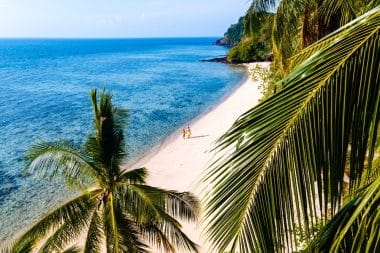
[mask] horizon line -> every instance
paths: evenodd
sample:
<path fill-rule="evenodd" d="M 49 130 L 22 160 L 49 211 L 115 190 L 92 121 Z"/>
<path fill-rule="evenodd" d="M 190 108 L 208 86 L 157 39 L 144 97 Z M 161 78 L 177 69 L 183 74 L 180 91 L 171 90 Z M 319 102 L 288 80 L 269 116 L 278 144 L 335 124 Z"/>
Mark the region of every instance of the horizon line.
<path fill-rule="evenodd" d="M 150 37 L 123 37 L 74 37 L 38 37 L 40 36 L 32 37 L 21 37 L 23 36 L 17 37 L 19 36 L 11 37 L 0 37 L 0 41 L 2 39 L 175 39 L 194 38 L 221 38 L 224 36 L 209 35 L 207 36 L 160 36 L 154 37 L 156 36 Z"/>

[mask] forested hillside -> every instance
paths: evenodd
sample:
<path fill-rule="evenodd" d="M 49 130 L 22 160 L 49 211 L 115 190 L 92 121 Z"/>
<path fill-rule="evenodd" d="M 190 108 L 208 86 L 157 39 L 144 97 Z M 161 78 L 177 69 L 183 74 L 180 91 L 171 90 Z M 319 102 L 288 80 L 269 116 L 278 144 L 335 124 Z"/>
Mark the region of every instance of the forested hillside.
<path fill-rule="evenodd" d="M 255 61 L 261 61 L 270 60 L 272 56 L 271 51 L 271 30 L 273 22 L 273 14 L 269 13 L 263 13 L 261 14 L 248 14 L 244 17 L 240 17 L 237 24 L 232 24 L 224 35 L 224 37 L 216 41 L 217 46 L 218 45 L 232 46 L 227 56 L 228 62 L 235 63 L 239 63 Z"/>
<path fill-rule="evenodd" d="M 229 46 L 233 46 L 237 45 L 240 41 L 243 35 L 244 29 L 244 17 L 240 17 L 238 21 L 238 23 L 234 24 L 231 25 L 228 29 L 224 35 L 224 37 L 216 41 L 216 44 L 219 45 Z"/>

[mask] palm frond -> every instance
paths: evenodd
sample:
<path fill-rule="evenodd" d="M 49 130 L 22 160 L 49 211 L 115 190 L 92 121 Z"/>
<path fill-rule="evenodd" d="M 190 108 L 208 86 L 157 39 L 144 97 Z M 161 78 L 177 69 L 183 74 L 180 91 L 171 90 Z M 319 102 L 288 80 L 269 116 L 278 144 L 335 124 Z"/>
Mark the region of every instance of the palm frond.
<path fill-rule="evenodd" d="M 349 249 L 350 252 L 364 252 L 368 253 L 380 251 L 380 176 L 374 181 L 370 185 L 357 194 L 354 198 L 344 205 L 339 212 L 335 215 L 333 219 L 326 224 L 315 239 L 307 249 L 312 252 L 341 252 Z"/>
<path fill-rule="evenodd" d="M 308 59 L 311 59 L 311 56 L 335 41 L 340 39 L 341 33 L 343 31 L 347 31 L 351 29 L 356 29 L 351 27 L 355 25 L 356 25 L 357 21 L 355 20 L 348 23 L 332 33 L 325 37 L 321 40 L 311 45 L 307 48 L 303 50 L 291 57 L 290 62 L 291 66 L 290 68 L 292 69 L 298 65 L 302 63 Z M 377 10 L 378 9 L 373 9 L 366 13 L 360 18 L 364 19 L 366 16 L 370 16 L 374 14 Z"/>
<path fill-rule="evenodd" d="M 324 19 L 325 24 L 326 23 L 330 23 L 333 16 L 336 15 L 340 17 L 340 26 L 344 25 L 355 18 L 356 18 L 355 4 L 355 0 L 335 0 L 333 1 L 321 1 L 321 5 L 319 9 L 320 16 L 325 18 Z"/>
<path fill-rule="evenodd" d="M 103 229 L 104 225 L 98 210 L 95 210 L 91 219 L 87 233 L 86 241 L 84 249 L 84 253 L 96 253 L 101 251 L 101 245 L 103 241 L 104 237 L 104 233 Z"/>
<path fill-rule="evenodd" d="M 198 252 L 198 245 L 191 240 L 184 232 L 182 232 L 180 224 L 176 222 L 175 222 L 174 218 L 172 221 L 169 217 L 163 221 L 156 223 L 155 227 L 161 231 L 161 232 L 170 243 L 172 245 L 182 250 L 180 252 L 186 251 L 189 252 Z M 144 233 L 146 239 L 148 233 Z M 158 242 L 156 242 L 155 244 L 156 246 Z M 148 232 L 152 232 L 151 230 Z"/>
<path fill-rule="evenodd" d="M 377 157 L 376 159 L 375 157 L 372 163 L 369 167 L 371 168 L 371 171 L 368 172 L 367 170 L 366 175 L 362 180 L 362 185 L 365 184 L 365 185 L 368 184 L 373 181 L 377 178 L 380 177 L 380 157 Z"/>
<path fill-rule="evenodd" d="M 72 246 L 72 247 L 66 249 L 61 253 L 78 253 L 82 252 L 80 248 L 76 246 Z"/>
<path fill-rule="evenodd" d="M 137 183 L 138 184 L 144 184 L 148 175 L 148 170 L 144 167 L 142 168 L 135 169 L 129 170 L 125 170 L 121 173 L 119 177 L 119 181 L 124 182 L 132 183 L 133 184 Z"/>
<path fill-rule="evenodd" d="M 126 186 L 121 186 L 119 191 L 122 196 L 121 206 L 127 213 L 133 217 L 137 224 L 141 224 L 140 228 L 145 238 L 150 242 L 152 238 L 160 238 L 154 245 L 168 249 L 168 242 L 174 247 L 178 247 L 184 250 L 197 252 L 197 245 L 188 238 L 181 230 L 181 225 L 174 217 L 180 218 L 184 220 L 193 221 L 197 219 L 199 210 L 197 201 L 190 193 L 180 193 L 173 191 L 169 191 L 158 188 L 145 185 L 135 184 L 129 184 Z M 161 232 L 156 231 L 158 228 Z"/>
<path fill-rule="evenodd" d="M 91 179 L 98 179 L 102 177 L 99 170 L 92 164 L 91 159 L 87 156 L 77 147 L 65 141 L 55 142 L 51 143 L 47 142 L 42 142 L 32 145 L 27 152 L 26 159 L 28 163 L 25 171 L 28 173 L 34 173 L 42 177 L 47 177 L 51 178 L 59 176 L 62 176 L 71 184 L 82 186 L 85 181 Z"/>
<path fill-rule="evenodd" d="M 363 0 L 364 4 L 364 6 L 363 11 L 366 12 L 379 6 L 380 4 L 380 0 Z"/>
<path fill-rule="evenodd" d="M 311 6 L 312 1 L 307 1 L 301 0 L 299 1 L 285 0 L 280 2 L 275 16 L 274 21 L 272 35 L 273 46 L 280 61 L 285 73 L 288 71 L 288 61 L 293 54 L 298 51 L 301 47 L 302 42 L 301 39 L 301 33 L 305 30 L 302 26 L 299 21 L 304 14 L 307 8 L 308 9 L 316 8 Z M 310 16 L 305 22 L 305 24 L 309 24 L 310 20 Z"/>
<path fill-rule="evenodd" d="M 139 234 L 136 226 L 134 222 L 124 217 L 118 203 L 114 200 L 112 194 L 106 204 L 103 212 L 104 228 L 106 240 L 106 246 L 108 252 L 146 252 L 146 245 L 140 241 Z"/>
<path fill-rule="evenodd" d="M 112 94 L 105 91 L 105 89 L 102 90 L 99 101 L 98 100 L 98 96 L 97 89 L 92 89 L 90 92 L 90 96 L 94 112 L 94 118 L 96 131 L 100 132 L 105 130 L 101 130 L 103 123 L 104 125 L 104 120 L 109 119 L 107 124 L 111 125 L 110 129 L 114 128 L 117 129 L 122 129 L 126 127 L 128 116 L 128 110 L 126 109 L 119 108 L 113 105 L 111 101 L 112 99 Z M 107 130 L 109 129 L 104 129 Z"/>
<path fill-rule="evenodd" d="M 146 208 L 152 208 L 152 210 L 162 210 L 170 215 L 174 217 L 180 218 L 187 221 L 196 221 L 198 217 L 199 213 L 199 204 L 197 199 L 193 195 L 188 192 L 179 192 L 168 190 L 161 189 L 156 187 L 152 187 L 147 185 L 136 184 L 132 184 L 127 187 L 135 193 L 134 197 L 140 199 L 140 203 L 146 202 L 140 205 Z"/>
<path fill-rule="evenodd" d="M 145 213 L 146 216 L 144 220 L 139 219 L 138 223 L 142 233 L 143 238 L 147 240 L 160 248 L 163 248 L 169 251 L 169 249 L 174 247 L 179 248 L 185 251 L 198 252 L 198 245 L 192 241 L 189 237 L 181 231 L 181 224 L 174 218 L 158 207 L 154 207 L 155 211 L 153 216 L 149 216 L 150 212 Z M 152 239 L 154 238 L 159 239 L 153 242 Z M 170 243 L 170 247 L 166 244 Z"/>
<path fill-rule="evenodd" d="M 96 136 L 89 136 L 86 141 L 84 145 L 85 152 L 90 156 L 95 166 L 102 174 L 106 175 L 102 180 L 106 181 L 118 175 L 121 171 L 120 167 L 123 162 L 125 157 L 126 157 L 126 153 L 124 149 L 124 144 L 123 136 L 121 131 L 114 136 L 112 136 L 114 144 L 106 144 L 109 145 L 117 145 L 112 148 L 107 150 L 103 147 L 104 143 L 100 141 Z"/>
<path fill-rule="evenodd" d="M 128 219 L 128 215 L 124 215 L 123 211 L 117 203 L 115 203 L 114 212 L 115 210 L 115 216 L 117 227 L 118 232 L 119 230 L 119 246 L 121 250 L 120 252 L 133 252 L 140 253 L 138 252 L 144 253 L 148 251 L 148 246 L 142 241 L 141 234 L 138 228 L 138 224 L 134 221 L 132 219 Z"/>
<path fill-rule="evenodd" d="M 189 192 L 184 192 L 168 191 L 166 203 L 166 212 L 171 215 L 187 221 L 193 221 L 191 222 L 197 221 L 200 212 L 200 208 L 198 199 L 193 195 Z"/>
<path fill-rule="evenodd" d="M 274 0 L 251 0 L 251 3 L 247 11 L 247 14 L 254 13 L 267 12 L 273 10 L 276 6 L 278 1 Z"/>
<path fill-rule="evenodd" d="M 380 9 L 376 8 L 368 14 L 360 17 L 336 35 L 336 39 L 324 44 L 304 62 L 300 64 L 282 81 L 284 89 L 264 102 L 244 114 L 220 140 L 217 149 L 231 150 L 231 154 L 225 158 L 215 162 L 204 181 L 214 187 L 206 198 L 206 218 L 208 236 L 212 241 L 215 250 L 222 251 L 229 249 L 240 252 L 267 252 L 297 249 L 293 231 L 296 225 L 303 225 L 307 228 L 321 216 L 327 217 L 330 210 L 334 215 L 341 203 L 346 156 L 349 150 L 351 155 L 350 174 L 352 183 L 363 173 L 366 152 L 374 147 L 368 144 L 371 126 L 378 126 L 380 101 L 380 68 L 379 30 L 380 26 Z"/>
<path fill-rule="evenodd" d="M 163 250 L 166 252 L 175 252 L 175 249 L 164 232 L 162 231 L 161 227 L 159 227 L 153 222 L 148 223 L 138 224 L 139 231 L 142 236 L 146 241 L 152 245 L 155 245 L 158 249 Z"/>
<path fill-rule="evenodd" d="M 115 215 L 114 205 L 113 200 L 113 196 L 109 195 L 106 200 L 104 204 L 102 216 L 104 227 L 105 237 L 107 252 L 116 252 L 116 253 L 120 251 L 119 242 L 119 233 Z"/>
<path fill-rule="evenodd" d="M 108 171 L 114 175 L 120 173 L 120 166 L 126 157 L 127 153 L 125 147 L 125 142 L 123 133 L 123 129 L 125 126 L 127 114 L 127 110 L 120 109 L 114 106 L 111 101 L 112 97 L 111 93 L 106 93 L 104 89 L 103 89 L 98 102 L 97 90 L 93 89 L 90 94 L 92 103 L 94 110 L 95 134 L 88 138 L 86 145 L 86 150 L 99 165 L 108 168 Z"/>
<path fill-rule="evenodd" d="M 50 213 L 44 216 L 35 224 L 24 233 L 17 241 L 18 244 L 23 245 L 31 243 L 34 246 L 44 240 L 49 239 L 49 236 L 62 240 L 60 242 L 55 240 L 51 242 L 64 243 L 73 237 L 60 229 L 64 226 L 70 226 L 71 232 L 75 232 L 74 236 L 78 234 L 80 230 L 84 229 L 88 221 L 88 215 L 96 205 L 94 199 L 97 193 L 97 190 L 85 193 L 67 202 Z M 57 232 L 57 234 L 53 233 Z"/>
<path fill-rule="evenodd" d="M 33 246 L 32 242 L 25 242 L 15 241 L 6 245 L 1 245 L 0 252 L 1 253 L 28 253 L 32 251 Z"/>
<path fill-rule="evenodd" d="M 71 220 L 65 220 L 63 225 L 59 227 L 56 231 L 49 235 L 47 240 L 42 245 L 39 250 L 40 253 L 61 252 L 76 239 L 80 237 L 80 235 L 84 232 L 88 225 L 89 221 L 92 216 L 92 211 L 84 209 L 79 212 L 75 212 L 76 216 L 72 215 Z M 87 208 L 88 206 L 83 207 Z"/>

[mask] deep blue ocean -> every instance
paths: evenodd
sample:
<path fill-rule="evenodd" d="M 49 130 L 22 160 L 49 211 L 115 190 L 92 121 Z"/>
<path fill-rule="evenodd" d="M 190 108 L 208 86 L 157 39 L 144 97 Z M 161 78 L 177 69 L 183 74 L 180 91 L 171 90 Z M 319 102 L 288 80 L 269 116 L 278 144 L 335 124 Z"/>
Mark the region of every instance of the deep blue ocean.
<path fill-rule="evenodd" d="M 168 38 L 163 39 L 0 39 L 0 227 L 0 242 L 7 239 L 35 220 L 40 215 L 70 197 L 74 193 L 59 181 L 51 182 L 24 175 L 23 170 L 25 165 L 23 158 L 28 146 L 40 140 L 56 140 L 65 139 L 80 145 L 92 128 L 92 112 L 89 97 L 90 88 L 105 88 L 114 94 L 114 104 L 130 110 L 129 124 L 126 130 L 126 137 L 131 160 L 136 159 L 150 148 L 201 113 L 208 110 L 239 84 L 244 77 L 244 69 L 219 63 L 201 62 L 201 59 L 217 57 L 226 54 L 226 48 L 212 45 L 216 38 Z"/>

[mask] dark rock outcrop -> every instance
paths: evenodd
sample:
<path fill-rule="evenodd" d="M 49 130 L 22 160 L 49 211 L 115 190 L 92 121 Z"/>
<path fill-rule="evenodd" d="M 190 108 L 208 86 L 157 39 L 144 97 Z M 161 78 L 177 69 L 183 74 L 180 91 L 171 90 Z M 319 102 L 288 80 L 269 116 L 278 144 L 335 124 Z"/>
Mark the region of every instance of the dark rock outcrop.
<path fill-rule="evenodd" d="M 217 62 L 227 64 L 229 64 L 228 60 L 227 62 L 227 57 L 226 56 L 220 57 L 208 59 L 203 59 L 199 61 L 206 62 Z"/>

